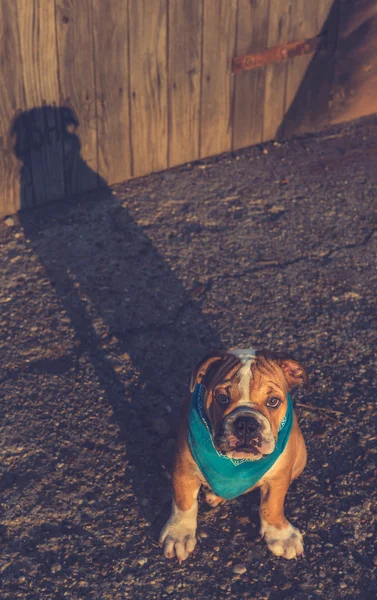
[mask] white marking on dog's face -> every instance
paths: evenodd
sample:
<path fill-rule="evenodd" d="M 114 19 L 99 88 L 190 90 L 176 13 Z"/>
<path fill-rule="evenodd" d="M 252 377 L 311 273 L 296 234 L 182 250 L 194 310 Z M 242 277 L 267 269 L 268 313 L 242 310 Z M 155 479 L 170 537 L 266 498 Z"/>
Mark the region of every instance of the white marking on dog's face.
<path fill-rule="evenodd" d="M 272 525 L 268 524 L 265 520 L 261 519 L 261 535 L 264 537 L 268 547 L 273 554 L 277 556 L 282 556 L 287 559 L 291 559 L 296 558 L 304 553 L 302 533 L 290 523 L 288 522 L 286 527 L 279 529 Z"/>
<path fill-rule="evenodd" d="M 239 372 L 240 382 L 239 386 L 241 393 L 241 399 L 239 402 L 240 405 L 245 404 L 250 404 L 250 382 L 252 377 L 251 364 L 255 361 L 256 353 L 254 349 L 250 348 L 243 349 L 239 349 L 231 350 L 231 353 L 235 355 L 243 364 Z"/>
<path fill-rule="evenodd" d="M 251 367 L 252 360 L 247 360 L 241 368 L 239 372 L 240 382 L 239 387 L 241 394 L 241 398 L 238 405 L 247 404 L 251 405 L 250 398 L 250 384 L 252 376 Z"/>

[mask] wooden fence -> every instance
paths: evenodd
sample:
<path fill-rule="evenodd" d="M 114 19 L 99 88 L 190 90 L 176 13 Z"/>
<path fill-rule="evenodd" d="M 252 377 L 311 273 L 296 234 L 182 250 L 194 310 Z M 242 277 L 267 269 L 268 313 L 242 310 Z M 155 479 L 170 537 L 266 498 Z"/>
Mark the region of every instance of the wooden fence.
<path fill-rule="evenodd" d="M 331 120 L 329 108 L 336 80 L 337 39 L 340 27 L 347 31 L 352 0 L 0 0 L 0 213 L 5 214 L 95 188 L 105 182 L 110 184 L 295 132 L 313 129 Z M 326 35 L 326 49 L 236 74 L 232 74 L 232 58 L 245 54 L 262 52 L 268 48 L 321 35 Z M 375 24 L 377 0 L 361 0 L 357 3 L 361 21 Z M 341 82 L 337 105 L 345 101 L 340 92 Z M 375 99 L 370 108 L 377 110 Z"/>

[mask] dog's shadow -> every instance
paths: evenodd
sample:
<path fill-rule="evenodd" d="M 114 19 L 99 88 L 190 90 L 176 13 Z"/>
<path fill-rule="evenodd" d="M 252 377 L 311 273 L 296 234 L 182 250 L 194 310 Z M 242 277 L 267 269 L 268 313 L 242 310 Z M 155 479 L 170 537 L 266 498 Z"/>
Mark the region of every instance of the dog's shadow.
<path fill-rule="evenodd" d="M 129 464 L 127 469 L 141 512 L 157 531 L 168 514 L 168 507 L 161 512 L 161 502 L 170 503 L 170 482 L 166 473 L 170 465 L 180 404 L 186 389 L 186 381 L 193 365 L 211 347 L 221 348 L 219 337 L 201 311 L 199 303 L 193 299 L 158 252 L 144 230 L 114 195 L 104 180 L 87 165 L 81 156 L 77 117 L 70 109 L 44 106 L 19 115 L 12 127 L 15 153 L 21 163 L 21 208 L 28 208 L 54 193 L 63 180 L 70 191 L 78 191 L 81 180 L 96 182 L 100 187 L 100 201 L 79 203 L 79 197 L 72 201 L 20 213 L 21 223 L 33 249 L 42 263 L 74 330 L 76 345 L 71 355 L 29 364 L 29 370 L 39 373 L 57 373 L 76 364 L 81 356 L 87 356 L 112 409 L 126 446 Z M 47 130 L 35 136 L 39 125 L 47 124 Z M 58 157 L 63 157 L 64 170 Z M 79 398 L 75 410 L 80 411 Z"/>

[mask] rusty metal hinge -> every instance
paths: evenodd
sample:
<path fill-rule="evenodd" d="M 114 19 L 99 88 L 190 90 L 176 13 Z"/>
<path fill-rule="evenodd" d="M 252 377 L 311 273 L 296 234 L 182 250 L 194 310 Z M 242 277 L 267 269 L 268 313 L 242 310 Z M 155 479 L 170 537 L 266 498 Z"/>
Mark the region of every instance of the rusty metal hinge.
<path fill-rule="evenodd" d="M 259 53 L 246 55 L 233 58 L 232 63 L 232 72 L 235 73 L 247 70 L 258 68 L 267 64 L 275 63 L 279 63 L 291 58 L 327 49 L 327 31 L 315 37 L 297 42 L 293 42 L 273 47 Z"/>

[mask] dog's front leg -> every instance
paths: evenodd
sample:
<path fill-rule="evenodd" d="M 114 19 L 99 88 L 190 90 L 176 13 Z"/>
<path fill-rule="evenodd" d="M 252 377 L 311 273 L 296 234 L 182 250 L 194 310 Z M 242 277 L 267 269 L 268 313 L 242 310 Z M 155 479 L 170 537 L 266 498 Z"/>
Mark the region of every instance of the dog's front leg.
<path fill-rule="evenodd" d="M 282 556 L 287 559 L 296 558 L 304 553 L 302 536 L 299 530 L 291 525 L 291 524 L 286 518 L 284 512 L 284 500 L 289 487 L 290 481 L 285 478 L 280 478 L 275 480 L 263 482 L 261 486 L 261 503 L 260 507 L 261 529 L 261 534 L 264 538 L 270 551 L 277 556 Z"/>
<path fill-rule="evenodd" d="M 173 487 L 173 498 L 171 514 L 160 535 L 160 542 L 163 546 L 163 550 L 165 558 L 172 558 L 177 557 L 180 563 L 188 557 L 194 550 L 196 543 L 196 536 L 198 505 L 197 498 L 201 483 L 199 479 L 191 477 L 179 470 L 175 469 L 172 479 Z"/>

